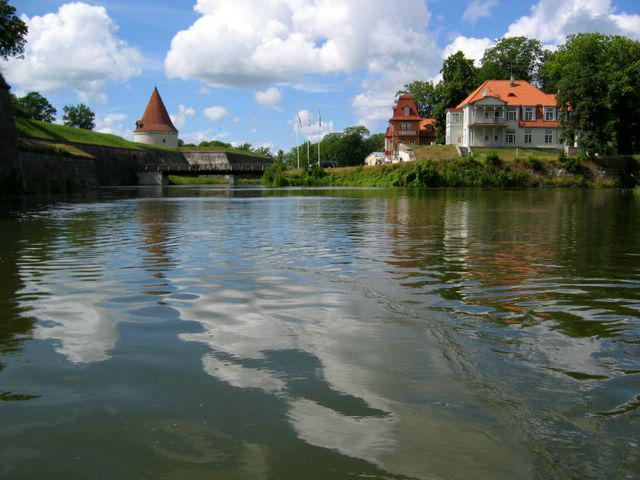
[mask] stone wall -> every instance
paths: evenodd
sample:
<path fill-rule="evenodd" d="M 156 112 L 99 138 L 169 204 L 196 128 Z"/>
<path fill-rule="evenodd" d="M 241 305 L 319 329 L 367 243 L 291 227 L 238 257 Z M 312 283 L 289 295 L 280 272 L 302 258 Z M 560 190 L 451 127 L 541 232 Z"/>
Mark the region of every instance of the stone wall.
<path fill-rule="evenodd" d="M 9 88 L 1 74 L 0 75 L 0 193 L 14 193 L 22 190 L 22 183 L 20 167 L 18 156 L 17 136 L 10 105 Z"/>
<path fill-rule="evenodd" d="M 115 186 L 136 185 L 140 182 L 139 175 L 144 169 L 145 165 L 158 165 L 205 164 L 223 162 L 234 164 L 253 164 L 260 161 L 270 161 L 243 154 L 211 152 L 181 152 L 159 149 L 143 149 L 139 150 L 72 143 L 66 143 L 76 147 L 90 156 L 90 158 L 80 158 L 23 150 L 19 152 L 19 164 L 24 172 L 21 190 L 27 193 L 67 193 L 89 191 L 102 186 Z M 28 142 L 47 144 L 51 142 L 32 138 Z"/>

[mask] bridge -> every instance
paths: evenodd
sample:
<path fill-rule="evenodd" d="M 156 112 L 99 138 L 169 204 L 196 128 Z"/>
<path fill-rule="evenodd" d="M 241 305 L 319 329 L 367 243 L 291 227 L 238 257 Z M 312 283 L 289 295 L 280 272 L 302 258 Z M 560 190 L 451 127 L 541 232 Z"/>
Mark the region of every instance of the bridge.
<path fill-rule="evenodd" d="M 139 185 L 161 185 L 168 184 L 168 175 L 191 176 L 211 175 L 216 176 L 226 176 L 231 184 L 235 184 L 238 176 L 253 177 L 259 177 L 263 175 L 266 168 L 272 163 L 270 159 L 230 153 L 208 153 L 202 152 L 190 153 L 186 152 L 184 156 L 184 161 L 173 163 L 164 163 L 142 164 L 142 170 L 138 173 Z"/>

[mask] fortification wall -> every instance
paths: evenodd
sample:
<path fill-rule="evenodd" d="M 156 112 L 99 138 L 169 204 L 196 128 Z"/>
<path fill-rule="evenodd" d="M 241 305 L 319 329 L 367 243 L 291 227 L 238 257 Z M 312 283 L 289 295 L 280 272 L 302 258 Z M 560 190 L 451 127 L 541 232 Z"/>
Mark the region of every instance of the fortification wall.
<path fill-rule="evenodd" d="M 10 106 L 9 87 L 0 73 L 0 193 L 14 193 L 22 190 L 22 181 L 19 161 L 17 141 L 17 135 Z"/>

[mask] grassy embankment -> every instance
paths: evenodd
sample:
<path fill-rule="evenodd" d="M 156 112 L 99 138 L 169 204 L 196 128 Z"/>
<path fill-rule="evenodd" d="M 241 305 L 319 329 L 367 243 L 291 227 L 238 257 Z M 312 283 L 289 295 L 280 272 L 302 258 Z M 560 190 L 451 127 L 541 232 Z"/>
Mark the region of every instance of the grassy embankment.
<path fill-rule="evenodd" d="M 264 157 L 255 153 L 231 148 L 217 147 L 171 147 L 146 145 L 129 141 L 119 136 L 43 122 L 16 117 L 15 122 L 18 133 L 20 137 L 19 142 L 20 148 L 24 150 L 69 157 L 84 158 L 93 158 L 92 154 L 82 148 L 82 144 L 134 150 L 147 150 L 152 149 L 185 152 L 201 152 L 234 153 L 262 158 Z M 218 184 L 228 184 L 226 177 L 217 176 L 184 177 L 178 176 L 169 176 L 169 183 L 177 185 Z M 252 179 L 241 179 L 239 183 L 255 183 L 260 182 Z"/>
<path fill-rule="evenodd" d="M 561 156 L 557 151 L 552 152 L 529 149 L 474 149 L 474 158 L 459 158 L 453 146 L 420 146 L 415 148 L 416 162 L 370 167 L 354 167 L 324 170 L 314 167 L 309 170 L 284 170 L 279 164 L 269 168 L 265 174 L 264 183 L 270 186 L 332 186 L 415 187 L 523 187 L 546 186 L 615 187 L 637 185 L 640 178 L 640 157 L 609 157 L 592 160 Z"/>
<path fill-rule="evenodd" d="M 216 147 L 180 147 L 154 146 L 136 143 L 115 135 L 102 133 L 55 124 L 26 119 L 17 117 L 15 123 L 18 133 L 21 138 L 20 145 L 25 150 L 64 154 L 69 156 L 92 157 L 88 153 L 83 151 L 81 145 L 69 145 L 69 143 L 94 145 L 99 146 L 137 150 L 147 150 L 152 149 L 185 152 L 201 152 L 234 153 L 252 156 L 259 158 L 265 158 L 255 153 L 232 148 Z M 40 141 L 33 141 L 29 139 L 36 139 Z"/>

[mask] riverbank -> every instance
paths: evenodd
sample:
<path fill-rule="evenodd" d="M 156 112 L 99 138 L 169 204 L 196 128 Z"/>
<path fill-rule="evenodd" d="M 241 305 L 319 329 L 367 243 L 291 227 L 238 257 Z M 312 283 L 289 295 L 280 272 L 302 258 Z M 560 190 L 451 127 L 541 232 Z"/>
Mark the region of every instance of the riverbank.
<path fill-rule="evenodd" d="M 352 167 L 323 170 L 317 167 L 302 170 L 287 170 L 283 165 L 275 165 L 269 168 L 264 177 L 264 184 L 268 186 L 347 186 L 370 187 L 579 187 L 632 187 L 640 183 L 640 157 L 623 156 L 598 158 L 594 160 L 587 160 L 576 157 L 553 156 L 549 154 L 513 156 L 509 151 L 491 151 L 479 153 L 476 157 L 462 158 L 424 158 L 411 162 L 371 167 Z M 426 155 L 422 149 L 421 155 Z"/>

